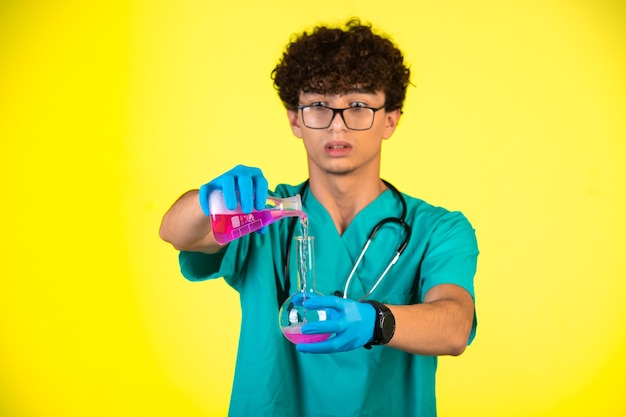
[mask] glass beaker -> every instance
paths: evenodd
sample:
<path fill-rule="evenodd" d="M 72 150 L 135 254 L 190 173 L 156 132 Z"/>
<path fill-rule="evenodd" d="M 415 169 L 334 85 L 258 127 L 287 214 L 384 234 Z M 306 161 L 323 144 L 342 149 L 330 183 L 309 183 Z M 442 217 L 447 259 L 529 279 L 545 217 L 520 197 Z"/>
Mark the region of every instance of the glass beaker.
<path fill-rule="evenodd" d="M 302 334 L 302 326 L 307 323 L 326 320 L 326 311 L 322 310 L 308 310 L 304 308 L 303 303 L 309 298 L 321 296 L 315 289 L 314 240 L 314 236 L 295 236 L 297 253 L 297 275 L 298 291 L 293 294 L 284 302 L 279 311 L 279 325 L 284 336 L 293 343 L 311 343 L 323 341 L 330 337 L 331 333 L 319 334 Z"/>
<path fill-rule="evenodd" d="M 254 210 L 250 213 L 243 213 L 240 202 L 234 210 L 227 209 L 221 190 L 214 190 L 210 195 L 209 200 L 212 229 L 216 241 L 220 244 L 225 244 L 233 240 L 250 233 L 258 230 L 276 221 L 284 218 L 293 216 L 304 217 L 300 195 L 286 198 L 272 197 L 267 197 L 266 206 L 263 210 Z"/>

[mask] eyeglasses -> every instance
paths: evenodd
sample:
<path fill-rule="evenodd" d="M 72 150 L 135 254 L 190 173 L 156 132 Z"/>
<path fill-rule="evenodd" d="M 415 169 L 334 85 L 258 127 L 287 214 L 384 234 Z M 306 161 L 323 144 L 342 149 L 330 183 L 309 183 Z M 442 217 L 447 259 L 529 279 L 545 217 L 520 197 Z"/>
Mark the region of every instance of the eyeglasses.
<path fill-rule="evenodd" d="M 351 130 L 367 130 L 371 128 L 374 121 L 375 113 L 385 107 L 385 105 L 377 108 L 367 107 L 334 108 L 316 105 L 312 106 L 307 105 L 296 107 L 302 111 L 303 122 L 306 127 L 313 129 L 325 129 L 329 127 L 334 119 L 336 114 L 340 115 L 346 127 Z"/>

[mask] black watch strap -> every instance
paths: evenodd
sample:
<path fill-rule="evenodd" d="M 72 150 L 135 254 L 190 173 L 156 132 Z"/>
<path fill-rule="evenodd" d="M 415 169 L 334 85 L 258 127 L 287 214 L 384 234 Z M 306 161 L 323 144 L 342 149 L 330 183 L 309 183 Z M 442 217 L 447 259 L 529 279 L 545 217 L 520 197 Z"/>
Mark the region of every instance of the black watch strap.
<path fill-rule="evenodd" d="M 391 340 L 395 332 L 395 318 L 389 308 L 385 305 L 376 301 L 370 300 L 364 300 L 363 302 L 372 305 L 376 312 L 376 318 L 374 326 L 373 339 L 364 346 L 365 348 L 370 349 L 372 345 L 385 345 Z"/>

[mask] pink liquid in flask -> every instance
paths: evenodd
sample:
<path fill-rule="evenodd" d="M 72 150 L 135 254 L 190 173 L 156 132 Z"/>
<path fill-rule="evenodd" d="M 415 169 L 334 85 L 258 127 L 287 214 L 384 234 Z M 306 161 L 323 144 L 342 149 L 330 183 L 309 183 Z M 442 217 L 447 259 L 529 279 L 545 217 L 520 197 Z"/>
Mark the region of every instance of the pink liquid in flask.
<path fill-rule="evenodd" d="M 257 212 L 248 214 L 216 214 L 211 216 L 212 220 L 213 233 L 217 242 L 223 244 L 238 238 L 244 235 L 258 230 L 275 220 L 270 212 Z"/>
<path fill-rule="evenodd" d="M 304 343 L 315 343 L 320 342 L 326 340 L 330 337 L 331 333 L 319 334 L 303 334 L 301 325 L 298 326 L 284 327 L 282 331 L 285 337 L 291 342 L 295 344 Z"/>

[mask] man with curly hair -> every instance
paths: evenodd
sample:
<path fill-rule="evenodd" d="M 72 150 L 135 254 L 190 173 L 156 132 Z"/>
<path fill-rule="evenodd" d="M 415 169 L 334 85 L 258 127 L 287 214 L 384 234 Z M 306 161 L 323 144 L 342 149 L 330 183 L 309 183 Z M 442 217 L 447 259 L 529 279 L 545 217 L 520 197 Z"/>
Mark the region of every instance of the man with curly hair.
<path fill-rule="evenodd" d="M 343 27 L 319 26 L 292 39 L 271 75 L 295 136 L 301 139 L 306 150 L 309 179 L 298 185 L 279 185 L 271 192 L 260 168 L 240 165 L 178 199 L 163 218 L 160 235 L 180 251 L 179 259 L 183 276 L 194 281 L 223 277 L 240 295 L 242 318 L 238 353 L 229 416 L 281 417 L 404 416 L 436 416 L 435 380 L 438 355 L 460 355 L 473 338 L 476 326 L 473 283 L 478 253 L 475 232 L 462 213 L 449 211 L 402 193 L 380 178 L 382 141 L 390 138 L 398 125 L 411 75 L 402 54 L 390 39 L 357 20 L 351 20 Z M 326 295 L 308 300 L 305 308 L 326 311 L 327 320 L 303 325 L 303 334 L 331 333 L 331 337 L 321 342 L 292 344 L 283 337 L 278 325 L 278 307 L 297 286 L 296 278 L 285 271 L 295 270 L 294 256 L 284 259 L 293 244 L 293 223 L 282 221 L 269 225 L 260 233 L 248 234 L 221 247 L 212 234 L 208 197 L 213 190 L 222 190 L 227 207 L 239 205 L 246 212 L 263 209 L 268 195 L 286 197 L 301 194 L 310 234 L 316 237 L 316 262 L 317 290 Z M 382 224 L 364 256 L 360 256 L 373 229 Z M 395 263 L 389 261 L 405 241 L 405 250 Z"/>

